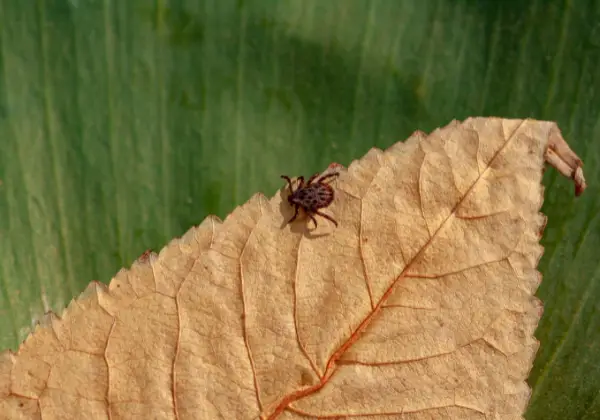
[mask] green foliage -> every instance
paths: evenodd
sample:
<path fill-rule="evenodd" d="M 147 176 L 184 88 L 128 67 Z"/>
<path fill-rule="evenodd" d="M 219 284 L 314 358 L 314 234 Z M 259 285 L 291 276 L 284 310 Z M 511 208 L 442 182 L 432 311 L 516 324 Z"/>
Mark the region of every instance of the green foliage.
<path fill-rule="evenodd" d="M 542 344 L 528 383 L 535 386 L 527 419 L 600 419 L 600 201 L 599 186 L 600 130 L 600 3 L 589 0 L 550 1 L 438 0 L 429 1 L 359 0 L 126 0 L 0 1 L 0 310 L 0 347 L 16 348 L 34 321 L 48 308 L 59 311 L 93 279 L 107 282 L 120 267 L 127 266 L 147 248 L 158 249 L 212 212 L 223 217 L 258 190 L 270 195 L 281 185 L 279 173 L 310 174 L 335 161 L 346 165 L 374 146 L 385 147 L 419 129 L 426 131 L 469 116 L 529 117 L 557 121 L 570 145 L 584 159 L 589 188 L 581 198 L 575 200 L 571 185 L 551 170 L 546 174 L 546 252 L 539 267 L 545 278 L 537 294 L 545 302 L 545 312 L 536 334 Z"/>

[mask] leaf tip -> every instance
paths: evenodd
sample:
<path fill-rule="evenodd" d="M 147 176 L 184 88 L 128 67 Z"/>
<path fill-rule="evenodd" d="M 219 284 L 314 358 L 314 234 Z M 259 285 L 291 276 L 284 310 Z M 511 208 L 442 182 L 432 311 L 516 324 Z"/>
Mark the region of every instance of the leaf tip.
<path fill-rule="evenodd" d="M 546 162 L 558 170 L 564 176 L 573 180 L 575 187 L 575 196 L 578 197 L 584 192 L 587 187 L 582 168 L 583 164 L 582 160 L 573 152 L 564 139 L 557 125 L 553 124 L 552 128 L 550 129 L 548 143 L 545 155 Z"/>

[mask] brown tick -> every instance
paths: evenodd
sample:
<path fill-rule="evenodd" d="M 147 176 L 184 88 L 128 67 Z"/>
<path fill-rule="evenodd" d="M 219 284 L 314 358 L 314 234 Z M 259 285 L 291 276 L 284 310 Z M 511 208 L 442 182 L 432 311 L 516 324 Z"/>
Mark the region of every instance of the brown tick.
<path fill-rule="evenodd" d="M 337 228 L 338 222 L 330 216 L 319 211 L 319 209 L 328 207 L 334 201 L 334 191 L 332 186 L 324 181 L 337 176 L 340 174 L 336 172 L 319 177 L 321 175 L 317 173 L 310 177 L 308 181 L 304 184 L 304 177 L 301 176 L 297 178 L 298 184 L 294 191 L 290 177 L 283 175 L 280 177 L 287 180 L 290 194 L 287 199 L 290 205 L 295 206 L 295 214 L 287 223 L 293 222 L 297 218 L 300 207 L 308 215 L 317 227 L 317 221 L 313 215 L 318 215 L 327 219 L 334 223 Z"/>

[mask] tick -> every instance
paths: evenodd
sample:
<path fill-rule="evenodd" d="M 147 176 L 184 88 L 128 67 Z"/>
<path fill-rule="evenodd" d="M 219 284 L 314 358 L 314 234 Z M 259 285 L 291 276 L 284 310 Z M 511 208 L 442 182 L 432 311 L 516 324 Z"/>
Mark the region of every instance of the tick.
<path fill-rule="evenodd" d="M 317 227 L 317 219 L 313 216 L 318 215 L 331 221 L 337 228 L 338 222 L 330 216 L 319 211 L 319 209 L 328 207 L 334 200 L 334 189 L 326 180 L 339 176 L 339 173 L 335 172 L 320 177 L 321 173 L 317 173 L 310 177 L 305 184 L 303 176 L 297 178 L 298 183 L 295 191 L 289 176 L 282 175 L 281 178 L 287 180 L 290 194 L 287 199 L 289 204 L 295 207 L 295 215 L 286 223 L 289 224 L 297 218 L 300 207 L 308 215 Z"/>

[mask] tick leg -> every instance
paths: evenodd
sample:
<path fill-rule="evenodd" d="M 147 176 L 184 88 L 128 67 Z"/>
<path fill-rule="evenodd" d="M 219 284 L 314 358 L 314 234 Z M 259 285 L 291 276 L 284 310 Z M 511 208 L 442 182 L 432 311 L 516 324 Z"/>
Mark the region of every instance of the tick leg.
<path fill-rule="evenodd" d="M 317 210 L 314 213 L 329 220 L 334 223 L 337 228 L 338 224 L 337 221 L 330 216 Z"/>
<path fill-rule="evenodd" d="M 305 177 L 301 176 L 297 178 L 298 184 L 297 186 L 297 190 L 296 191 L 304 186 L 304 178 Z"/>
<path fill-rule="evenodd" d="M 295 212 L 294 216 L 286 223 L 288 224 L 292 223 L 297 217 L 298 215 L 299 207 L 297 206 L 295 206 Z"/>
<path fill-rule="evenodd" d="M 315 173 L 315 174 L 311 176 L 307 182 L 307 185 L 309 185 L 321 174 L 319 173 Z"/>
<path fill-rule="evenodd" d="M 339 176 L 339 173 L 337 172 L 329 174 L 328 174 L 321 178 L 319 182 L 322 183 L 327 179 Z"/>
<path fill-rule="evenodd" d="M 317 221 L 313 215 L 311 214 L 309 214 L 309 216 L 314 223 L 315 225 L 315 230 L 318 226 L 318 225 Z"/>
<path fill-rule="evenodd" d="M 293 193 L 294 191 L 292 185 L 291 179 L 287 176 L 283 175 L 281 175 L 281 179 L 282 178 L 286 180 L 287 180 L 290 191 L 290 193 Z"/>

